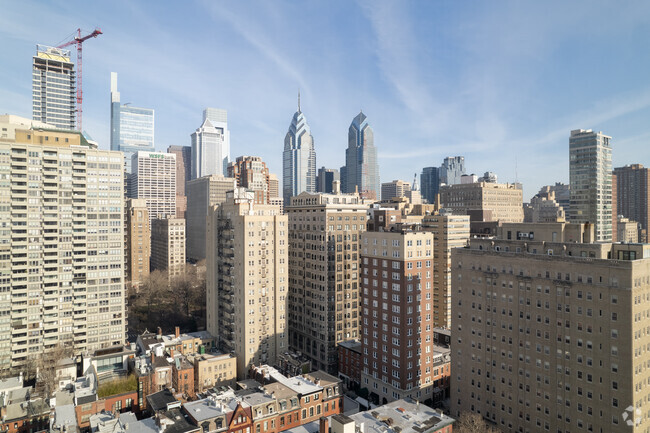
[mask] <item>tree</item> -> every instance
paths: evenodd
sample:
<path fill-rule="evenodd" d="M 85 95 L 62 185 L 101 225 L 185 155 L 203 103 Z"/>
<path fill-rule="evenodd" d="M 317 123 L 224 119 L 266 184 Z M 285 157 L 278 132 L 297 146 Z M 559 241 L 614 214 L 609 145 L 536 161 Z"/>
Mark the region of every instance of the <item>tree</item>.
<path fill-rule="evenodd" d="M 36 360 L 37 371 L 36 375 L 37 381 L 37 386 L 42 386 L 45 392 L 45 396 L 48 397 L 57 391 L 59 380 L 57 368 L 62 360 L 72 357 L 74 355 L 72 345 L 61 342 L 51 349 L 46 349 Z"/>
<path fill-rule="evenodd" d="M 467 412 L 463 412 L 453 425 L 453 429 L 454 433 L 497 433 L 498 429 L 492 427 L 478 414 Z"/>

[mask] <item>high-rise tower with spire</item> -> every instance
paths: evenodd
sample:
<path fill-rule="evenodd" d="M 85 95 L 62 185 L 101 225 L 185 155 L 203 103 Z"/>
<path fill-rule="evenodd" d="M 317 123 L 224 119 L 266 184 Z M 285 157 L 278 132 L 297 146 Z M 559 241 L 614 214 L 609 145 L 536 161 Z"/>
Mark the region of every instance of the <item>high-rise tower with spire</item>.
<path fill-rule="evenodd" d="M 345 169 L 342 169 L 341 176 L 344 192 L 353 193 L 357 188 L 360 195 L 365 198 L 380 200 L 380 189 L 379 168 L 377 162 L 376 149 L 374 145 L 374 134 L 372 129 L 367 121 L 365 114 L 361 111 L 353 120 L 349 128 L 348 139 L 348 147 L 346 150 L 346 162 Z"/>
<path fill-rule="evenodd" d="M 314 147 L 314 140 L 305 116 L 301 111 L 300 100 L 300 93 L 298 93 L 298 110 L 294 115 L 285 138 L 283 156 L 283 196 L 285 205 L 289 204 L 290 197 L 295 196 L 303 192 L 316 192 L 316 155 Z"/>

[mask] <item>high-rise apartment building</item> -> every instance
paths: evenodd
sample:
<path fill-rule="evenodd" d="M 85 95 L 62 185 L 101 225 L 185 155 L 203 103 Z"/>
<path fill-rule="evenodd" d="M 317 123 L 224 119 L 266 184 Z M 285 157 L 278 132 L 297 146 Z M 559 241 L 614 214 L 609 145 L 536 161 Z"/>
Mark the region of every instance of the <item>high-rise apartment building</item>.
<path fill-rule="evenodd" d="M 239 379 L 246 378 L 250 367 L 262 363 L 275 364 L 278 355 L 287 351 L 286 308 L 288 289 L 288 224 L 286 215 L 281 215 L 278 206 L 256 203 L 253 193 L 243 188 L 238 188 L 228 194 L 226 202 L 213 209 L 208 221 L 206 290 L 207 312 L 207 329 L 212 335 L 219 336 L 219 344 L 223 349 L 233 351 L 237 358 L 237 375 Z"/>
<path fill-rule="evenodd" d="M 129 189 L 128 194 L 129 198 L 145 199 L 148 208 L 150 221 L 156 219 L 175 217 L 176 213 L 176 162 L 174 154 L 158 152 L 148 152 L 138 151 L 132 155 L 132 173 L 129 177 Z"/>
<path fill-rule="evenodd" d="M 151 265 L 153 269 L 166 270 L 170 279 L 185 274 L 186 231 L 185 220 L 177 218 L 165 218 L 163 219 L 153 219 L 151 229 Z"/>
<path fill-rule="evenodd" d="M 420 177 L 421 189 L 421 196 L 427 203 L 432 204 L 436 203 L 436 198 L 439 191 L 440 181 L 439 175 L 440 173 L 440 167 L 424 167 Z"/>
<path fill-rule="evenodd" d="M 460 184 L 446 185 L 440 186 L 440 207 L 449 210 L 458 215 L 477 215 L 478 220 L 489 221 L 514 222 L 522 222 L 524 217 L 523 212 L 523 192 L 520 184 L 500 184 L 481 182 Z"/>
<path fill-rule="evenodd" d="M 211 175 L 189 181 L 186 188 L 187 198 L 187 209 L 186 213 L 187 231 L 187 259 L 196 262 L 206 258 L 206 245 L 207 219 L 213 206 L 220 205 L 226 201 L 226 193 L 235 189 L 237 187 L 235 178 L 228 178 L 218 175 Z"/>
<path fill-rule="evenodd" d="M 626 166 L 615 168 L 613 174 L 616 178 L 616 208 L 618 215 L 622 215 L 641 224 L 642 229 L 647 233 L 650 226 L 650 169 L 644 167 L 640 163 Z"/>
<path fill-rule="evenodd" d="M 605 135 L 601 132 L 596 133 L 591 130 L 572 130 L 569 140 L 570 198 L 569 221 L 573 223 L 589 223 L 594 225 L 596 240 L 606 242 L 612 240 L 612 160 L 611 137 Z"/>
<path fill-rule="evenodd" d="M 288 205 L 291 197 L 299 194 L 304 191 L 312 193 L 316 191 L 316 155 L 313 137 L 305 116 L 300 109 L 300 98 L 298 101 L 298 110 L 293 117 L 284 141 L 283 162 L 283 196 L 285 205 Z"/>
<path fill-rule="evenodd" d="M 363 336 L 362 340 L 363 360 L 361 384 L 385 402 L 409 397 L 420 400 L 433 399 L 434 389 L 438 387 L 437 381 L 442 375 L 438 368 L 449 361 L 449 350 L 445 348 L 444 353 L 437 351 L 433 341 L 433 233 L 406 228 L 397 229 L 390 231 L 369 231 L 362 234 L 362 262 Z"/>
<path fill-rule="evenodd" d="M 37 54 L 33 57 L 32 84 L 33 120 L 46 123 L 60 129 L 75 130 L 76 114 L 76 76 L 73 63 L 69 55 L 71 51 L 37 44 Z"/>
<path fill-rule="evenodd" d="M 187 146 L 169 146 L 166 153 L 174 153 L 176 156 L 176 195 L 177 209 L 176 218 L 185 218 L 185 213 L 187 209 L 187 199 L 185 191 L 187 182 L 191 180 L 191 147 Z"/>
<path fill-rule="evenodd" d="M 269 198 L 278 198 L 280 197 L 279 192 L 280 192 L 279 185 L 279 180 L 276 174 L 272 173 L 269 173 L 269 179 L 268 183 L 269 187 Z"/>
<path fill-rule="evenodd" d="M 80 133 L 38 129 L 15 129 L 14 139 L 0 139 L 0 268 L 5 269 L 0 284 L 0 364 L 18 369 L 26 362 L 61 344 L 74 348 L 75 354 L 124 343 L 126 327 L 124 277 L 124 212 L 122 155 L 118 153 L 99 149 L 89 144 Z"/>
<path fill-rule="evenodd" d="M 648 429 L 650 419 L 646 416 L 648 365 L 647 300 L 650 295 L 650 245 L 570 242 L 543 237 L 535 224 L 525 231 L 535 234 L 535 240 L 471 239 L 468 247 L 454 250 L 452 254 L 453 282 L 453 305 L 451 411 L 456 415 L 467 411 L 479 414 L 506 432 L 530 431 L 575 432 L 619 431 L 642 432 Z"/>
<path fill-rule="evenodd" d="M 222 109 L 212 108 L 206 108 L 203 113 L 203 120 L 202 124 L 191 136 L 191 178 L 195 179 L 213 174 L 226 175 L 228 164 L 230 160 L 230 133 L 228 129 L 227 118 L 227 111 Z"/>
<path fill-rule="evenodd" d="M 117 73 L 111 71 L 111 121 L 110 144 L 111 150 L 124 152 L 125 161 L 125 169 L 128 174 L 132 173 L 131 163 L 133 154 L 139 151 L 154 152 L 154 110 L 149 108 L 142 108 L 133 106 L 129 104 L 122 105 L 120 101 L 120 94 L 117 88 Z"/>
<path fill-rule="evenodd" d="M 439 177 L 440 183 L 443 183 L 447 185 L 455 185 L 461 183 L 461 177 L 466 174 L 464 156 L 457 156 L 453 157 L 445 157 L 439 171 Z"/>
<path fill-rule="evenodd" d="M 453 249 L 465 246 L 470 236 L 470 218 L 466 215 L 455 215 L 443 213 L 435 215 L 428 215 L 423 218 L 422 223 L 423 230 L 430 231 L 434 235 L 433 258 L 433 327 L 451 329 L 452 309 L 451 297 L 452 285 L 451 255 Z"/>
<path fill-rule="evenodd" d="M 145 199 L 128 199 L 126 206 L 126 258 L 125 262 L 126 276 L 126 281 L 133 286 L 137 286 L 150 274 L 151 238 L 150 221 Z"/>
<path fill-rule="evenodd" d="M 316 188 L 316 192 L 327 193 L 332 193 L 334 190 L 334 181 L 340 181 L 340 175 L 339 170 L 335 169 L 329 169 L 322 166 L 318 171 L 317 175 Z"/>
<path fill-rule="evenodd" d="M 361 323 L 360 312 L 360 235 L 365 231 L 367 206 L 363 204 L 358 194 L 341 194 L 336 183 L 335 194 L 316 194 L 304 192 L 292 198 L 290 207 L 285 208 L 291 229 L 289 233 L 289 323 L 290 345 L 294 350 L 300 351 L 311 360 L 313 368 L 320 368 L 336 375 L 337 369 L 337 343 L 348 340 L 359 339 Z"/>
<path fill-rule="evenodd" d="M 270 174 L 265 162 L 260 157 L 254 156 L 239 156 L 236 160 L 228 165 L 228 176 L 236 179 L 237 186 L 242 187 L 254 192 L 256 204 L 268 204 L 270 196 L 269 191 L 269 184 Z"/>
<path fill-rule="evenodd" d="M 411 184 L 402 180 L 394 180 L 391 182 L 381 184 L 381 195 L 382 199 L 388 201 L 394 198 L 402 197 L 406 197 L 407 193 L 411 191 Z"/>
<path fill-rule="evenodd" d="M 353 120 L 349 128 L 348 135 L 348 147 L 346 150 L 346 160 L 345 169 L 342 169 L 341 174 L 342 188 L 343 192 L 350 193 L 358 192 L 362 198 L 379 200 L 381 198 L 379 169 L 377 161 L 376 149 L 374 145 L 374 133 L 367 120 L 367 118 L 361 111 Z"/>

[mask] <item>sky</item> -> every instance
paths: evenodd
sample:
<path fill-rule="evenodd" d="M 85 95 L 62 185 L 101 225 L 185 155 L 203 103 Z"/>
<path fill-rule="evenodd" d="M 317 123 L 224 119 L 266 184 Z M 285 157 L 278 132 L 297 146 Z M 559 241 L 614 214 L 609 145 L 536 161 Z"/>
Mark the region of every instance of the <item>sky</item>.
<path fill-rule="evenodd" d="M 568 138 L 572 129 L 592 129 L 612 136 L 613 167 L 636 163 L 650 165 L 650 50 L 650 1 L 431 1 L 335 0 L 323 1 L 191 1 L 177 2 L 116 0 L 100 2 L 23 0 L 3 3 L 0 26 L 3 57 L 0 66 L 0 112 L 31 117 L 31 66 L 36 44 L 57 45 L 70 39 L 78 27 L 88 33 L 98 26 L 104 34 L 83 44 L 83 129 L 104 148 L 109 149 L 110 119 L 110 72 L 117 72 L 122 103 L 155 109 L 155 147 L 163 151 L 170 145 L 190 145 L 190 134 L 200 126 L 205 106 L 228 109 L 232 159 L 243 154 L 261 156 L 272 172 L 281 175 L 284 138 L 297 107 L 297 92 L 314 138 L 318 167 L 338 168 L 344 164 L 349 123 L 362 109 L 373 127 L 382 183 L 397 179 L 409 181 L 426 166 L 439 166 L 445 156 L 464 155 L 467 173 L 497 172 L 500 182 L 523 182 L 525 202 L 544 185 L 568 181 Z"/>

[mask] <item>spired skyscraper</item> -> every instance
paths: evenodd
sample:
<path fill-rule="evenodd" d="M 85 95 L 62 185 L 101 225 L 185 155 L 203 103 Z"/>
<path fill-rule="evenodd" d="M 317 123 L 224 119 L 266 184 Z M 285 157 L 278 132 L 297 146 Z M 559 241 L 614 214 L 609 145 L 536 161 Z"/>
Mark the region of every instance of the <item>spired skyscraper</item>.
<path fill-rule="evenodd" d="M 120 94 L 117 88 L 117 73 L 111 71 L 111 120 L 110 149 L 114 151 L 119 151 L 124 152 L 126 172 L 131 175 L 132 169 L 131 163 L 133 155 L 139 151 L 154 152 L 154 109 L 135 107 L 127 104 L 121 105 L 120 98 Z"/>
<path fill-rule="evenodd" d="M 47 123 L 61 129 L 75 130 L 76 98 L 76 76 L 73 63 L 70 58 L 70 51 L 42 45 L 37 45 L 37 52 L 33 59 L 33 120 Z"/>
<path fill-rule="evenodd" d="M 191 179 L 196 179 L 205 176 L 217 174 L 225 176 L 227 172 L 227 167 L 230 160 L 230 136 L 227 123 L 227 111 L 222 109 L 212 108 L 206 108 L 203 112 L 203 123 L 191 136 L 191 154 L 192 158 L 191 169 Z"/>
<path fill-rule="evenodd" d="M 380 189 L 379 168 L 377 162 L 376 149 L 374 145 L 374 133 L 367 121 L 367 117 L 361 111 L 353 120 L 349 128 L 348 139 L 348 147 L 346 150 L 346 164 L 341 170 L 341 179 L 344 192 L 351 193 L 355 192 L 355 187 L 358 187 L 358 191 L 361 197 L 371 199 L 380 199 Z"/>
<path fill-rule="evenodd" d="M 283 197 L 285 205 L 288 205 L 291 197 L 306 191 L 312 193 L 316 191 L 316 155 L 314 147 L 314 140 L 305 116 L 302 112 L 300 106 L 300 96 L 298 96 L 298 110 L 294 115 L 288 131 L 285 137 L 283 156 Z"/>
<path fill-rule="evenodd" d="M 589 223 L 594 224 L 595 238 L 596 242 L 611 242 L 612 238 L 612 170 L 611 137 L 605 135 L 601 132 L 596 133 L 591 130 L 571 130 L 569 142 L 570 160 L 570 200 L 569 219 L 571 223 Z"/>

